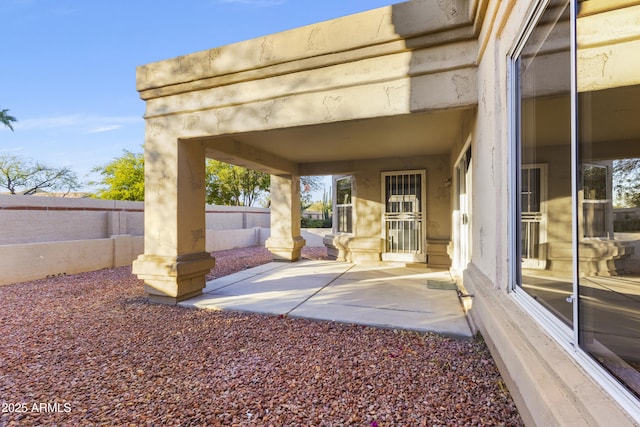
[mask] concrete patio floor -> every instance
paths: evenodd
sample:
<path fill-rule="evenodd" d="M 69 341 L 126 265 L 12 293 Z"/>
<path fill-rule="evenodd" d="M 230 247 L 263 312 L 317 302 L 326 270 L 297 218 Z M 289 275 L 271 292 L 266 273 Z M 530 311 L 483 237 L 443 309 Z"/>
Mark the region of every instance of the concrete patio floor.
<path fill-rule="evenodd" d="M 273 262 L 210 281 L 201 295 L 179 303 L 182 306 L 216 310 L 243 311 L 305 318 L 429 332 L 458 337 L 470 337 L 472 334 L 456 291 L 447 286 L 452 281 L 448 271 L 428 269 L 423 267 L 402 267 L 387 265 L 358 265 L 334 261 L 301 260 L 294 263 Z"/>

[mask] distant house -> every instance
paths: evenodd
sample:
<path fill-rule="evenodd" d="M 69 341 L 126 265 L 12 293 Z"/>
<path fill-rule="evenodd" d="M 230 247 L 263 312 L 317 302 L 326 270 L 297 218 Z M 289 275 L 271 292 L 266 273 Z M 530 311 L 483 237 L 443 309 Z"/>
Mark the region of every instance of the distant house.
<path fill-rule="evenodd" d="M 145 281 L 150 299 L 171 303 L 200 294 L 213 261 L 205 250 L 204 228 L 205 156 L 271 173 L 271 236 L 265 243 L 276 259 L 295 261 L 305 243 L 300 233 L 299 176 L 330 175 L 334 176 L 333 232 L 323 238 L 333 258 L 356 263 L 395 261 L 449 269 L 459 282 L 460 293 L 473 301 L 468 313 L 470 324 L 483 333 L 523 417 L 531 425 L 633 425 L 640 422 L 640 312 L 637 235 L 616 233 L 612 208 L 613 168 L 615 160 L 640 158 L 640 5 L 635 1 L 583 1 L 417 0 L 138 67 L 137 88 L 146 104 L 146 149 L 145 252 L 134 263 L 134 272 Z"/>
<path fill-rule="evenodd" d="M 304 218 L 306 218 L 314 220 L 322 220 L 323 218 L 323 212 L 314 211 L 308 210 L 304 210 L 301 215 Z"/>

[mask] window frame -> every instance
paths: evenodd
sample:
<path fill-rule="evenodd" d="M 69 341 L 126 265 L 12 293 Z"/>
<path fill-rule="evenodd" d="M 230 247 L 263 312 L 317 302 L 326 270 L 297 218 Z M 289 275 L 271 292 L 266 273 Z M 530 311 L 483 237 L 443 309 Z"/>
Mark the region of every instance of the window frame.
<path fill-rule="evenodd" d="M 334 226 L 336 234 L 353 234 L 353 192 L 355 179 L 353 175 L 346 175 L 342 176 L 334 177 L 334 183 L 335 193 L 334 198 L 335 202 L 334 217 Z M 339 182 L 345 180 L 349 180 L 349 203 L 339 203 L 338 197 L 339 189 Z M 348 217 L 350 215 L 350 229 L 346 230 L 341 230 L 341 211 L 346 209 Z"/>
<path fill-rule="evenodd" d="M 520 143 L 520 91 L 519 82 L 520 56 L 535 27 L 551 0 L 539 0 L 533 4 L 517 39 L 514 45 L 507 55 L 508 149 L 508 159 L 509 209 L 510 213 L 508 223 L 509 257 L 512 261 L 509 265 L 508 293 L 533 319 L 540 326 L 625 410 L 636 419 L 640 419 L 640 401 L 587 353 L 578 344 L 578 333 L 581 322 L 577 299 L 579 280 L 578 251 L 581 229 L 580 225 L 582 204 L 579 199 L 578 180 L 582 178 L 579 172 L 577 131 L 578 127 L 577 100 L 577 44 L 576 37 L 577 15 L 577 0 L 570 0 L 570 27 L 571 119 L 571 167 L 572 223 L 573 293 L 572 297 L 573 319 L 573 327 L 568 327 L 521 288 L 518 283 L 522 276 L 520 263 L 515 261 L 520 259 L 521 244 L 520 217 L 521 212 L 519 178 L 521 162 Z"/>
<path fill-rule="evenodd" d="M 520 178 L 522 158 L 520 148 L 521 109 L 520 104 L 520 58 L 526 44 L 549 4 L 551 0 L 539 0 L 532 7 L 517 42 L 507 55 L 507 93 L 509 117 L 508 133 L 510 138 L 508 146 L 509 152 L 509 204 L 510 212 L 508 224 L 509 248 L 510 263 L 508 291 L 518 303 L 530 313 L 534 319 L 566 350 L 574 354 L 577 347 L 577 329 L 573 330 L 555 316 L 521 288 L 522 268 L 521 263 L 516 261 L 520 259 L 521 249 L 521 223 Z M 571 57 L 575 58 L 574 16 L 575 0 L 570 0 L 571 16 Z M 572 175 L 576 165 L 574 153 L 575 143 L 575 126 L 572 126 L 571 132 L 572 158 Z M 571 83 L 571 119 L 574 124 L 574 81 L 572 76 Z M 574 325 L 577 320 L 577 304 L 573 303 L 573 313 Z M 576 220 L 572 219 L 572 236 L 576 235 Z M 573 277 L 573 295 L 576 295 L 577 285 L 576 277 Z M 572 251 L 575 255 L 577 248 L 574 237 Z M 575 183 L 572 182 L 572 198 L 575 194 Z M 573 269 L 575 274 L 576 260 L 574 259 Z"/>
<path fill-rule="evenodd" d="M 580 221 L 581 225 L 581 238 L 584 240 L 589 240 L 608 239 L 612 238 L 612 231 L 608 229 L 607 225 L 612 215 L 607 206 L 612 201 L 612 195 L 610 189 L 611 171 L 609 166 L 595 163 L 582 163 L 581 179 L 582 179 L 583 194 L 581 198 L 581 206 L 582 220 Z M 604 169 L 605 173 L 604 175 L 605 197 L 603 198 L 587 198 L 584 192 L 584 188 L 589 188 L 586 184 L 586 176 L 585 169 L 588 167 L 600 169 Z M 593 225 L 589 226 L 584 212 L 586 207 L 591 205 L 595 207 L 600 205 L 604 206 L 603 217 L 604 215 L 604 227 L 602 235 L 588 235 L 587 230 L 593 230 Z"/>

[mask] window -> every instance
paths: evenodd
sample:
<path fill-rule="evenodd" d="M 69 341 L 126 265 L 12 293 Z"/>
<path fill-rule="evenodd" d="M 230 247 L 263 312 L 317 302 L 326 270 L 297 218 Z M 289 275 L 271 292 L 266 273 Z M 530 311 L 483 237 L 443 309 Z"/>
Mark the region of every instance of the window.
<path fill-rule="evenodd" d="M 640 48 L 640 5 L 606 0 L 575 1 L 549 0 L 535 15 L 528 33 L 514 50 L 512 61 L 514 165 L 513 176 L 513 255 L 517 260 L 513 269 L 513 287 L 516 294 L 545 308 L 544 323 L 548 320 L 572 343 L 577 343 L 581 353 L 590 356 L 594 369 L 605 370 L 614 389 L 631 397 L 635 409 L 640 407 L 640 228 L 640 221 L 614 221 L 617 209 L 640 207 L 640 79 L 640 63 L 635 59 Z"/>
<path fill-rule="evenodd" d="M 624 6 L 624 2 L 612 2 L 608 0 L 592 0 L 578 3 L 576 80 L 577 92 L 577 170 L 582 172 L 582 180 L 578 179 L 578 212 L 583 215 L 577 248 L 578 339 L 580 346 L 639 398 L 640 390 L 640 226 L 630 227 L 627 232 L 614 226 L 614 211 L 619 207 L 638 206 L 640 191 L 637 178 L 640 164 L 636 161 L 640 153 L 640 75 L 640 64 L 637 60 L 637 53 L 640 49 L 640 6 Z M 630 196 L 628 204 L 621 200 L 617 207 L 612 200 L 613 188 L 621 189 Z M 619 166 L 628 165 L 624 173 L 614 173 L 614 165 Z"/>
<path fill-rule="evenodd" d="M 547 187 L 546 178 L 546 163 L 536 165 L 522 165 L 520 185 L 521 232 L 522 268 L 546 268 L 546 250 L 547 246 L 546 233 L 546 191 Z"/>
<path fill-rule="evenodd" d="M 352 176 L 337 179 L 336 182 L 336 231 L 343 233 L 352 233 Z"/>
<path fill-rule="evenodd" d="M 610 170 L 607 166 L 601 165 L 585 164 L 582 168 L 583 179 L 582 182 L 582 204 L 583 208 L 582 233 L 583 237 L 588 238 L 605 238 L 609 237 L 612 230 L 613 223 L 609 212 L 612 201 L 609 196 L 610 192 L 608 188 L 611 181 L 609 178 L 610 174 Z"/>
<path fill-rule="evenodd" d="M 569 0 L 552 2 L 540 16 L 529 37 L 523 45 L 514 63 L 514 72 L 518 77 L 515 103 L 518 114 L 515 120 L 518 125 L 517 142 L 517 222 L 516 232 L 518 236 L 517 286 L 549 310 L 555 317 L 568 326 L 573 325 L 573 311 L 571 303 L 567 301 L 573 293 L 573 268 L 571 259 L 572 235 L 571 85 L 570 64 L 570 23 Z"/>

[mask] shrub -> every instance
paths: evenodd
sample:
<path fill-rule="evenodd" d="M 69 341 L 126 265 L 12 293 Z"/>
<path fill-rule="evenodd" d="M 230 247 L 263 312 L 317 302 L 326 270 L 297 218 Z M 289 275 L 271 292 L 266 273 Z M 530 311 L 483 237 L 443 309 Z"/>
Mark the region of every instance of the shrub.
<path fill-rule="evenodd" d="M 325 219 L 313 219 L 302 217 L 301 220 L 301 227 L 306 228 L 332 228 L 332 222 L 331 218 Z"/>

